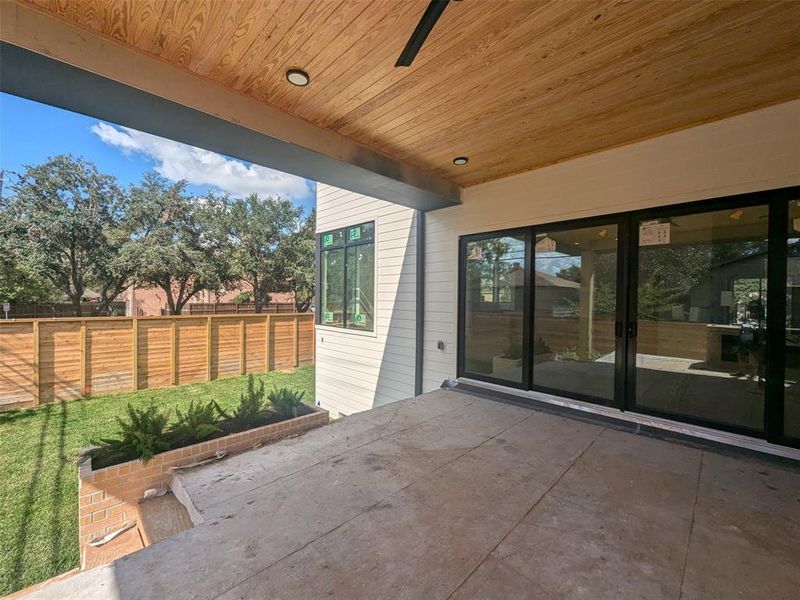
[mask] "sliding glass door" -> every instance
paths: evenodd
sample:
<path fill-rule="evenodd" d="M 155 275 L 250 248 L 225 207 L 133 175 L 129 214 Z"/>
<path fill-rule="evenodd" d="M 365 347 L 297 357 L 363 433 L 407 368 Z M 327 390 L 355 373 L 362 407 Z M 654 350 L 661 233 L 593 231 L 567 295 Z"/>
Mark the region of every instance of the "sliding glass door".
<path fill-rule="evenodd" d="M 481 236 L 475 236 L 463 241 L 461 246 L 463 329 L 462 341 L 459 345 L 464 373 L 519 387 L 527 384 L 525 365 L 527 359 L 526 306 L 528 295 L 526 278 L 529 234 L 526 230 Z"/>
<path fill-rule="evenodd" d="M 552 228 L 535 231 L 533 278 L 534 297 L 533 302 L 532 387 L 556 393 L 566 393 L 611 405 L 615 403 L 615 367 L 618 362 L 615 328 L 618 293 L 618 225 L 612 222 L 582 227 Z"/>
<path fill-rule="evenodd" d="M 466 236 L 460 242 L 458 375 L 525 389 L 539 391 L 759 437 L 781 444 L 800 445 L 800 189 L 794 188 L 625 214 Z"/>
<path fill-rule="evenodd" d="M 784 351 L 783 386 L 785 394 L 782 414 L 784 437 L 800 443 L 800 196 L 790 201 L 788 207 L 786 250 L 787 257 L 785 308 L 785 334 L 782 345 Z"/>
<path fill-rule="evenodd" d="M 764 431 L 766 364 L 766 312 L 768 293 L 768 233 L 769 205 L 759 204 L 684 214 L 668 210 L 653 218 L 637 219 L 638 239 L 635 304 L 635 408 L 704 424 L 759 434 Z"/>

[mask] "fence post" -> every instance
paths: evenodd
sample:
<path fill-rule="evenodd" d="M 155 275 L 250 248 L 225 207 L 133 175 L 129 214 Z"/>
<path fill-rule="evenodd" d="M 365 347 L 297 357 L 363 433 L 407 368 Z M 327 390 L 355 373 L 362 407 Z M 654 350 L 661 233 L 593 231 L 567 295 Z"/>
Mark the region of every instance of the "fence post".
<path fill-rule="evenodd" d="M 299 366 L 299 318 L 296 313 L 294 316 L 294 366 L 297 367 Z"/>
<path fill-rule="evenodd" d="M 170 325 L 171 333 L 170 358 L 171 378 L 171 385 L 177 385 L 177 376 L 176 359 L 177 355 L 176 348 L 176 320 L 173 318 Z"/>
<path fill-rule="evenodd" d="M 86 345 L 87 338 L 86 331 L 86 321 L 81 319 L 80 326 L 80 396 L 82 397 L 86 396 L 87 379 L 86 374 L 87 368 Z"/>
<path fill-rule="evenodd" d="M 312 335 L 311 339 L 312 343 L 311 356 L 311 360 L 312 364 L 316 365 L 316 332 L 315 321 L 312 321 Z"/>
<path fill-rule="evenodd" d="M 240 339 L 240 375 L 244 375 L 246 370 L 246 351 L 245 328 L 245 322 L 244 318 L 240 318 L 240 329 L 239 333 Z"/>
<path fill-rule="evenodd" d="M 207 337 L 206 343 L 207 359 L 206 364 L 207 376 L 207 380 L 210 381 L 212 380 L 212 318 L 209 314 L 207 317 L 206 333 Z"/>
<path fill-rule="evenodd" d="M 133 391 L 137 391 L 139 382 L 138 381 L 138 319 L 134 317 L 132 320 L 132 387 Z"/>
<path fill-rule="evenodd" d="M 270 372 L 270 346 L 271 324 L 271 317 L 268 313 L 265 317 L 265 325 L 266 329 L 265 336 L 265 372 Z"/>
<path fill-rule="evenodd" d="M 33 405 L 36 406 L 40 404 L 40 329 L 38 320 L 34 320 L 32 325 L 33 329 L 32 333 L 33 335 Z"/>

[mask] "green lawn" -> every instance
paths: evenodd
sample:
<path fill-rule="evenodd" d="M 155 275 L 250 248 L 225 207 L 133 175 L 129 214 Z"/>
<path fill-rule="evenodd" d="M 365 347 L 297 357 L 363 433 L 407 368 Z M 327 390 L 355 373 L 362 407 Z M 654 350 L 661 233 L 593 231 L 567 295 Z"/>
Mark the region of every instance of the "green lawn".
<path fill-rule="evenodd" d="M 205 383 L 188 385 L 173 388 L 109 394 L 93 398 L 45 405 L 36 409 L 0 412 L 0 559 L 0 597 L 79 566 L 77 502 L 78 485 L 76 463 L 77 453 L 94 439 L 111 436 L 117 431 L 115 416 L 122 415 L 128 402 L 140 406 L 152 401 L 164 407 L 186 407 L 192 399 L 196 401 L 216 400 L 223 408 L 233 406 L 246 388 L 246 376 Z M 292 372 L 276 372 L 257 376 L 264 379 L 268 391 L 274 386 L 304 390 L 306 401 L 313 402 L 314 386 L 314 367 L 301 367 Z"/>

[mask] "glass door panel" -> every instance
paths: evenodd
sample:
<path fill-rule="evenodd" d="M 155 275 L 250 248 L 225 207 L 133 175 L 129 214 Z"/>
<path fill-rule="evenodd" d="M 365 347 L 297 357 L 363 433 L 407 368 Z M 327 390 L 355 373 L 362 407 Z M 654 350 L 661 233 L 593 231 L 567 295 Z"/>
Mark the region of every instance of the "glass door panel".
<path fill-rule="evenodd" d="M 788 216 L 787 280 L 785 354 L 784 395 L 784 436 L 800 440 L 800 200 L 794 200 L 789 203 Z"/>
<path fill-rule="evenodd" d="M 635 337 L 635 405 L 648 411 L 738 430 L 762 432 L 764 428 L 768 206 L 761 205 L 638 221 L 639 238 L 635 325 L 628 332 Z"/>
<path fill-rule="evenodd" d="M 534 387 L 583 396 L 610 404 L 614 401 L 616 350 L 615 328 L 617 297 L 617 246 L 618 228 L 615 223 L 595 226 L 543 232 L 538 230 L 534 241 L 533 304 L 534 310 L 531 360 L 533 364 L 532 383 Z"/>
<path fill-rule="evenodd" d="M 463 368 L 467 376 L 471 374 L 521 385 L 525 380 L 523 369 L 523 357 L 524 345 L 527 341 L 524 331 L 526 249 L 527 232 L 467 240 L 462 248 L 464 271 L 464 303 Z"/>

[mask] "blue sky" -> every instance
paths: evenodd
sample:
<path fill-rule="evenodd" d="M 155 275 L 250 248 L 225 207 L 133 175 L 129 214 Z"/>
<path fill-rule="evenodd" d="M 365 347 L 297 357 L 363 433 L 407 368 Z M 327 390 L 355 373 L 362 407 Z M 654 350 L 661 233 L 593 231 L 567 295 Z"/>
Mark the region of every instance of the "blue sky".
<path fill-rule="evenodd" d="M 21 173 L 27 164 L 38 164 L 53 155 L 67 153 L 81 156 L 94 162 L 100 171 L 115 176 L 125 186 L 138 182 L 146 171 L 154 169 L 171 180 L 188 179 L 190 193 L 201 195 L 209 190 L 224 191 L 238 196 L 253 192 L 287 198 L 308 210 L 314 206 L 314 182 L 211 152 L 118 126 L 89 117 L 9 95 L 0 92 L 0 169 Z"/>

